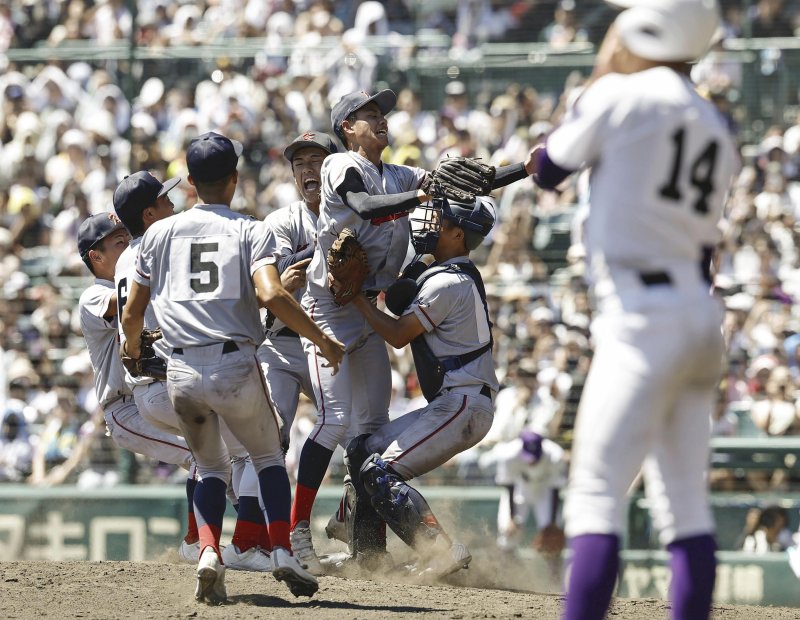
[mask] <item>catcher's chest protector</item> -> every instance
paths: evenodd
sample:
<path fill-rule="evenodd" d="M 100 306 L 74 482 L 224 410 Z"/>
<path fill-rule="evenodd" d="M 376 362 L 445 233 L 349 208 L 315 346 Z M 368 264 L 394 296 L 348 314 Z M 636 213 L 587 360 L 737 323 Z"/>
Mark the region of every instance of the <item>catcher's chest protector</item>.
<path fill-rule="evenodd" d="M 436 356 L 425 339 L 425 335 L 421 334 L 416 338 L 410 344 L 420 387 L 427 401 L 431 402 L 440 392 L 446 372 L 460 368 L 492 349 L 493 341 L 492 337 L 487 344 L 472 351 L 460 355 L 442 358 Z M 416 289 L 413 296 L 409 300 L 408 304 L 416 297 L 423 284 L 428 280 L 438 274 L 447 272 L 454 273 L 463 273 L 472 278 L 481 298 L 490 328 L 492 324 L 489 317 L 485 288 L 480 273 L 473 263 L 467 262 L 431 267 L 416 279 Z"/>

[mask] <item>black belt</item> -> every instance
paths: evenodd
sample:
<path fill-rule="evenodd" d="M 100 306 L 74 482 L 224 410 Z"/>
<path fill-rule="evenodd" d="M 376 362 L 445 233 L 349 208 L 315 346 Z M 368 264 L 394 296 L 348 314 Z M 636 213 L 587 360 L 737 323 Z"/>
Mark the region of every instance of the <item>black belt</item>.
<path fill-rule="evenodd" d="M 484 385 L 480 391 L 480 394 L 490 399 L 492 398 L 492 394 L 491 389 L 488 385 L 484 384 Z"/>
<path fill-rule="evenodd" d="M 286 326 L 285 326 L 270 337 L 292 337 L 299 338 L 299 334 L 293 330 Z"/>
<path fill-rule="evenodd" d="M 662 271 L 654 271 L 650 272 L 640 272 L 639 277 L 641 281 L 645 286 L 668 285 L 672 285 L 672 279 L 668 272 Z"/>
<path fill-rule="evenodd" d="M 224 354 L 234 352 L 239 350 L 238 345 L 233 341 L 225 341 L 223 345 L 222 352 Z M 173 349 L 173 354 L 183 354 L 184 350 L 181 346 Z"/>

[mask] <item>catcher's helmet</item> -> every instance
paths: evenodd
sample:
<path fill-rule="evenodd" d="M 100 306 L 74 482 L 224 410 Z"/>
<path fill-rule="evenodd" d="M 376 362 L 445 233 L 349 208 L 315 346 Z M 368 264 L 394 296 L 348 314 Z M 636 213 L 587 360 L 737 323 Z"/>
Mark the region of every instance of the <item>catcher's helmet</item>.
<path fill-rule="evenodd" d="M 418 254 L 431 254 L 435 251 L 443 219 L 448 219 L 464 230 L 465 236 L 465 245 L 468 250 L 472 250 L 478 247 L 494 226 L 495 220 L 495 214 L 491 203 L 481 197 L 477 197 L 472 203 L 457 202 L 443 197 L 436 197 L 431 202 L 418 206 L 409 218 L 412 244 Z"/>

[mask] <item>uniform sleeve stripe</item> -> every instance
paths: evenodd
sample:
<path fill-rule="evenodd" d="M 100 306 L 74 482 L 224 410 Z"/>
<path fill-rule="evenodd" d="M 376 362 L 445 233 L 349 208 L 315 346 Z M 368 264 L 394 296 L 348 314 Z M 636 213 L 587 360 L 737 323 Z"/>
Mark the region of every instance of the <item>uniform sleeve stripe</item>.
<path fill-rule="evenodd" d="M 137 274 L 143 278 L 148 279 L 149 281 L 150 277 L 142 272 L 137 268 L 136 271 Z"/>

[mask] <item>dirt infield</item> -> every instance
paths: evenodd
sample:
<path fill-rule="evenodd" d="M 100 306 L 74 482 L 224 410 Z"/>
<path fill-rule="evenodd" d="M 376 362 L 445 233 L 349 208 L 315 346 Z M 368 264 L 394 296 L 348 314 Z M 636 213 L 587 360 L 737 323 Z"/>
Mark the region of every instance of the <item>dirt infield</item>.
<path fill-rule="evenodd" d="M 25 620 L 46 618 L 117 619 L 260 619 L 311 618 L 326 619 L 396 619 L 418 617 L 455 619 L 478 618 L 558 618 L 562 600 L 560 595 L 445 585 L 431 586 L 327 577 L 322 577 L 320 591 L 311 599 L 296 599 L 270 575 L 227 571 L 229 603 L 218 608 L 195 603 L 193 598 L 194 568 L 188 565 L 156 562 L 0 562 L 0 618 Z M 609 617 L 618 620 L 667 617 L 667 605 L 662 601 L 617 599 Z M 800 617 L 800 610 L 783 608 L 726 606 L 716 607 L 714 618 L 781 620 Z"/>

